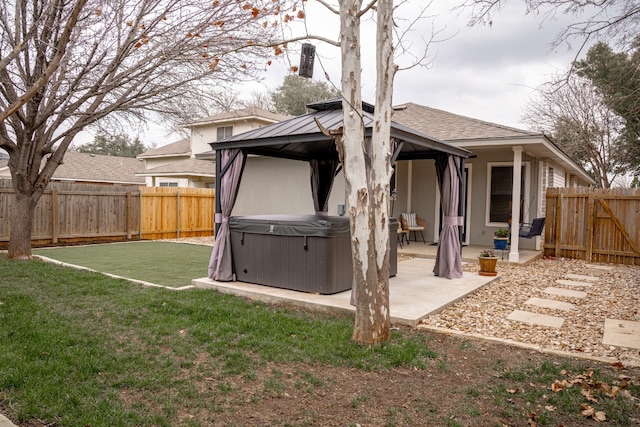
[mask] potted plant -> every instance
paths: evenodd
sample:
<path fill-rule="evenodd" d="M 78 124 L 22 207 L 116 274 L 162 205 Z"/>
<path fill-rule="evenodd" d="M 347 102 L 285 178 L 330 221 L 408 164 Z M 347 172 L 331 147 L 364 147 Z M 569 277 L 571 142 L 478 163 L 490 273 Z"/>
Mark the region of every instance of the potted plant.
<path fill-rule="evenodd" d="M 497 276 L 496 267 L 498 258 L 494 250 L 495 249 L 486 249 L 481 251 L 478 257 L 479 262 L 480 266 L 480 270 L 479 274 L 485 276 Z"/>
<path fill-rule="evenodd" d="M 494 245 L 495 249 L 502 250 L 506 249 L 509 239 L 509 230 L 505 228 L 500 228 L 494 232 Z"/>

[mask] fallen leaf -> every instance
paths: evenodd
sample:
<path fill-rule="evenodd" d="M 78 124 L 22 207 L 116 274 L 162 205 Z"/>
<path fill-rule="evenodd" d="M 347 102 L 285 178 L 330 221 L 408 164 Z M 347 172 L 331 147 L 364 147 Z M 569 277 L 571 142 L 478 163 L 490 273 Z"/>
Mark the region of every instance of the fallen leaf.
<path fill-rule="evenodd" d="M 511 394 L 515 394 L 519 392 L 519 389 L 515 388 L 517 389 L 507 389 L 506 391 Z"/>
<path fill-rule="evenodd" d="M 556 380 L 551 386 L 551 390 L 554 392 L 558 392 L 562 390 L 564 387 L 563 383 L 559 382 L 561 381 Z"/>
<path fill-rule="evenodd" d="M 547 405 L 549 406 L 545 406 L 545 409 L 548 411 L 552 412 L 556 410 L 556 407 L 551 405 Z"/>
<path fill-rule="evenodd" d="M 591 395 L 591 391 L 589 390 L 581 389 L 580 393 L 589 401 L 594 403 L 598 403 L 598 400 Z"/>
<path fill-rule="evenodd" d="M 594 408 L 588 405 L 584 404 L 582 404 L 581 407 L 582 411 L 582 415 L 586 417 L 590 417 L 595 414 L 595 412 Z"/>
<path fill-rule="evenodd" d="M 602 411 L 598 411 L 594 414 L 593 418 L 597 421 L 601 422 L 606 421 L 606 416 L 604 412 Z"/>

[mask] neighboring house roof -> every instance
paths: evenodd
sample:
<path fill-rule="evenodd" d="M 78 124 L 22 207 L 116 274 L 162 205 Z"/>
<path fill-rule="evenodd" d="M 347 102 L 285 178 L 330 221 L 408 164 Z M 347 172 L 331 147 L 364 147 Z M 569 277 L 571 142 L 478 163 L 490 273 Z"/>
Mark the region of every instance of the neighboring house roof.
<path fill-rule="evenodd" d="M 90 154 L 67 151 L 64 156 L 63 162 L 56 170 L 52 179 L 64 181 L 77 181 L 107 183 L 130 184 L 144 184 L 144 178 L 135 176 L 136 172 L 143 171 L 145 167 L 144 162 L 134 158 Z"/>
<path fill-rule="evenodd" d="M 191 155 L 190 138 L 187 137 L 178 141 L 165 145 L 161 147 L 149 150 L 137 156 L 137 158 L 141 159 L 152 158 L 164 157 L 187 156 Z"/>
<path fill-rule="evenodd" d="M 413 103 L 407 103 L 393 107 L 393 120 L 421 132 L 439 139 L 451 142 L 458 140 L 479 139 L 508 138 L 537 135 L 534 133 L 472 118 L 425 106 Z"/>
<path fill-rule="evenodd" d="M 260 120 L 273 123 L 289 119 L 291 117 L 271 112 L 260 108 L 251 107 L 238 110 L 219 114 L 207 117 L 185 124 L 186 127 L 198 126 L 214 124 L 220 122 L 235 121 L 241 119 L 247 119 Z"/>
<path fill-rule="evenodd" d="M 215 166 L 211 161 L 192 159 L 192 158 L 183 160 L 137 172 L 135 175 L 139 177 L 152 176 L 198 176 L 215 178 Z"/>

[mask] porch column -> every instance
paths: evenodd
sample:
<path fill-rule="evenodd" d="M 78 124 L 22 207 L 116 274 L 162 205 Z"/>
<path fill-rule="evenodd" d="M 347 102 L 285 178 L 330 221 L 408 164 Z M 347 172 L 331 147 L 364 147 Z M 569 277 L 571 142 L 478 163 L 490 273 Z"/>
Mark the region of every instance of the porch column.
<path fill-rule="evenodd" d="M 412 160 L 409 160 L 407 169 L 408 170 L 407 187 L 407 203 L 406 212 L 411 214 L 412 210 Z"/>
<path fill-rule="evenodd" d="M 512 209 L 511 216 L 512 220 L 511 229 L 511 243 L 509 257 L 509 262 L 519 263 L 519 238 L 518 234 L 520 226 L 519 220 L 520 216 L 521 181 L 522 169 L 522 146 L 514 146 L 513 169 L 512 194 Z"/>

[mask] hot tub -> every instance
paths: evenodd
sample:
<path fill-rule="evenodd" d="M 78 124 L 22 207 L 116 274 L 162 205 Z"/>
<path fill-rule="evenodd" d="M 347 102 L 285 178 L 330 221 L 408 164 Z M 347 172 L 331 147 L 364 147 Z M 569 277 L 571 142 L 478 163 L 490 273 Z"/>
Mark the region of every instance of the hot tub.
<path fill-rule="evenodd" d="M 239 281 L 320 294 L 332 294 L 351 289 L 353 279 L 349 220 L 345 217 L 328 217 L 308 215 L 271 215 L 267 216 L 253 216 L 231 217 L 229 221 L 234 271 Z M 397 271 L 397 222 L 393 221 L 390 228 L 390 276 L 395 276 Z"/>

